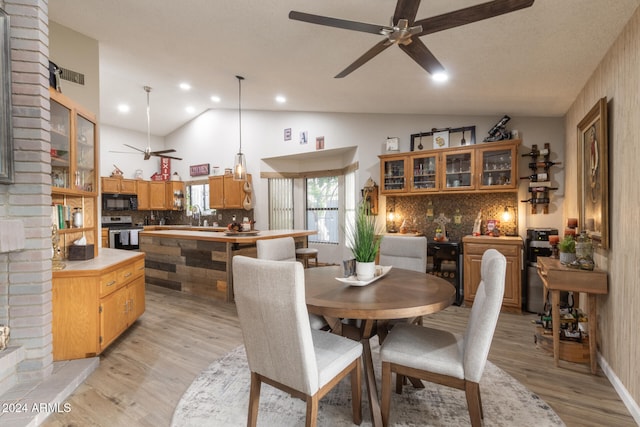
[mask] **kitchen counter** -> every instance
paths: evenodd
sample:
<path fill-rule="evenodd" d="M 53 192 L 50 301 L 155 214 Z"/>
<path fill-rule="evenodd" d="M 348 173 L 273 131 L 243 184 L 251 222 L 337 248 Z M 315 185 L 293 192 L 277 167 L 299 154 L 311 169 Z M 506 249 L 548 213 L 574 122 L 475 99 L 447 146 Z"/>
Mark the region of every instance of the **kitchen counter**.
<path fill-rule="evenodd" d="M 227 236 L 224 232 L 208 230 L 213 227 L 204 228 L 185 226 L 165 226 L 146 227 L 139 235 L 140 250 L 144 252 L 146 257 L 146 283 L 164 287 L 199 296 L 224 300 L 231 303 L 234 299 L 232 269 L 232 258 L 237 255 L 257 257 L 256 241 L 261 240 L 292 236 L 297 248 L 307 247 L 308 236 L 316 233 L 316 231 L 302 230 L 260 230 L 256 236 Z"/>

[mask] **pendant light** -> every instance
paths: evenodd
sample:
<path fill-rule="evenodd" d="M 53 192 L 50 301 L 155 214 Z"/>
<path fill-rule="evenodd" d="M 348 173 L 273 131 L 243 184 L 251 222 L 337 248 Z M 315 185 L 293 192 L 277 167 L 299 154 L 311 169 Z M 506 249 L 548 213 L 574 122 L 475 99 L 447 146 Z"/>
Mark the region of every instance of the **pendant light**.
<path fill-rule="evenodd" d="M 238 78 L 239 96 L 238 110 L 239 118 L 239 150 L 235 157 L 234 167 L 233 172 L 233 180 L 240 181 L 246 181 L 247 177 L 246 163 L 246 159 L 242 151 L 242 122 L 241 117 L 242 113 L 241 104 L 241 83 L 244 77 L 236 75 L 237 80 Z"/>

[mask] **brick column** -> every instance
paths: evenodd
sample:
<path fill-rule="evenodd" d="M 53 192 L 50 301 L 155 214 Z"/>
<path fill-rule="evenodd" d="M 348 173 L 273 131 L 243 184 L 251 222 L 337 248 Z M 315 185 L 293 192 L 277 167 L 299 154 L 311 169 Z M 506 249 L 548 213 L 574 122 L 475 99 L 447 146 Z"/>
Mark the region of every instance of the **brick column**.
<path fill-rule="evenodd" d="M 0 218 L 23 220 L 25 238 L 24 249 L 8 253 L 5 266 L 0 266 L 0 278 L 8 280 L 8 313 L 11 330 L 11 345 L 21 345 L 26 349 L 27 359 L 18 366 L 19 381 L 45 378 L 52 372 L 51 299 L 51 231 L 50 227 L 51 201 L 48 71 L 48 4 L 46 0 L 4 0 L 3 8 L 10 15 L 11 25 L 12 104 L 15 171 L 15 182 L 11 185 L 0 186 Z M 0 303 L 3 303 L 3 289 L 0 285 Z"/>

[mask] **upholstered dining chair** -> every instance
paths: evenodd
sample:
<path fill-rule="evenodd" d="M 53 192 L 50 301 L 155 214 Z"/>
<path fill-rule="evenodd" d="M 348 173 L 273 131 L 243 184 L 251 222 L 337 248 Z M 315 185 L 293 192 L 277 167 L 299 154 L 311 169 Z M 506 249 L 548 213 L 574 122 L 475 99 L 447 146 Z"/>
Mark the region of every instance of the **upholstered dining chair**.
<path fill-rule="evenodd" d="M 390 332 L 381 346 L 380 354 L 382 362 L 382 398 L 381 405 L 383 425 L 388 426 L 391 401 L 391 373 L 396 372 L 396 392 L 401 393 L 405 376 L 422 379 L 465 391 L 468 408 L 472 426 L 480 426 L 483 416 L 479 384 L 485 367 L 503 299 L 506 270 L 506 258 L 495 249 L 488 249 L 483 255 L 481 263 L 481 279 L 464 335 L 455 334 L 448 331 L 407 324 L 397 324 Z"/>
<path fill-rule="evenodd" d="M 381 265 L 421 272 L 426 272 L 427 266 L 427 238 L 424 236 L 408 236 L 386 235 L 382 237 L 379 252 L 379 264 Z M 390 321 L 377 322 L 379 339 L 383 340 L 389 329 L 399 321 L 392 320 Z M 418 324 L 422 324 L 422 316 L 409 320 Z"/>
<path fill-rule="evenodd" d="M 233 276 L 235 300 L 251 375 L 251 384 L 247 426 L 255 426 L 257 422 L 261 384 L 264 382 L 306 401 L 306 426 L 315 426 L 318 413 L 318 401 L 346 376 L 350 374 L 352 397 L 352 415 L 354 423 L 360 424 L 362 419 L 361 402 L 361 365 L 362 343 L 325 331 L 321 331 L 310 328 L 305 299 L 304 269 L 300 262 L 275 262 L 236 255 L 233 259 Z"/>
<path fill-rule="evenodd" d="M 426 272 L 427 264 L 427 240 L 425 236 L 411 237 L 386 235 L 382 237 L 380 245 L 379 263 L 386 266 L 390 265 L 394 267 L 404 269 L 422 272 Z"/>
<path fill-rule="evenodd" d="M 277 261 L 297 261 L 295 243 L 293 237 L 284 237 L 282 238 L 259 240 L 256 242 L 257 250 L 257 258 L 261 259 Z M 309 319 L 311 328 L 316 329 L 324 329 L 328 328 L 328 324 L 323 317 L 309 312 Z"/>

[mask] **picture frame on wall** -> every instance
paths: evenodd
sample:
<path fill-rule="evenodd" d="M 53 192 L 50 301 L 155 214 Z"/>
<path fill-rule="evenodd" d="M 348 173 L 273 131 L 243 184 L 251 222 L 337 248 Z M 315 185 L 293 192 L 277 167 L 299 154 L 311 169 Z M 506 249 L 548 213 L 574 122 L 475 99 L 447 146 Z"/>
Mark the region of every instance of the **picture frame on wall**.
<path fill-rule="evenodd" d="M 609 206 L 608 202 L 609 196 L 608 173 L 608 137 L 607 100 L 604 96 L 597 102 L 577 126 L 578 140 L 578 185 L 579 229 L 586 231 L 596 245 L 604 249 L 609 248 Z"/>

